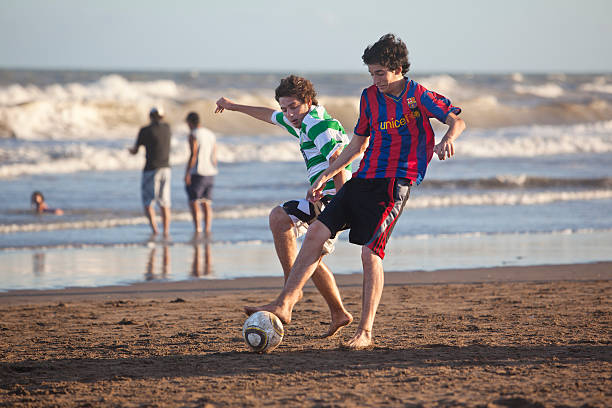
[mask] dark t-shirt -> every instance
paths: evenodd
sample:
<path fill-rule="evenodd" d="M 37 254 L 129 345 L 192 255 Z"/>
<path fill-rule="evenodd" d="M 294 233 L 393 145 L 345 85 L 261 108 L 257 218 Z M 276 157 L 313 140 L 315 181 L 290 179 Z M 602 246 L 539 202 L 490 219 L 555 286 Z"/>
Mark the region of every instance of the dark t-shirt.
<path fill-rule="evenodd" d="M 143 171 L 153 170 L 165 167 L 169 167 L 169 158 L 171 133 L 169 125 L 166 123 L 161 122 L 159 123 L 153 123 L 140 129 L 137 140 L 137 146 L 144 145 L 146 150 L 146 163 Z"/>

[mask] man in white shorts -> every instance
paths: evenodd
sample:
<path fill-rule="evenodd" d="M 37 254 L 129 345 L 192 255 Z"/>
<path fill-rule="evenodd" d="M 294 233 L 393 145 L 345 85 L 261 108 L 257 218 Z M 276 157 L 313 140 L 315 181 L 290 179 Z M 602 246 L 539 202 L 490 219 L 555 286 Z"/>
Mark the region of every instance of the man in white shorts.
<path fill-rule="evenodd" d="M 171 131 L 169 125 L 162 120 L 164 115 L 163 110 L 154 106 L 150 111 L 150 124 L 140 129 L 135 145 L 129 149 L 131 154 L 136 155 L 141 145 L 145 146 L 146 156 L 146 162 L 143 170 L 141 184 L 141 194 L 143 207 L 154 235 L 158 235 L 158 231 L 153 204 L 154 200 L 159 205 L 161 212 L 165 239 L 169 237 L 170 213 L 171 202 L 170 193 L 171 173 L 169 162 Z"/>
<path fill-rule="evenodd" d="M 300 148 L 306 163 L 309 182 L 312 183 L 340 154 L 349 141 L 340 122 L 330 116 L 323 106 L 318 105 L 314 88 L 311 82 L 304 78 L 292 75 L 281 80 L 280 85 L 276 88 L 275 97 L 280 106 L 280 111 L 265 107 L 238 104 L 226 98 L 220 98 L 217 102 L 216 114 L 227 110 L 241 112 L 259 120 L 280 126 L 299 140 Z M 306 232 L 309 224 L 315 221 L 317 216 L 350 176 L 350 164 L 326 184 L 322 199 L 313 204 L 304 198 L 289 201 L 271 211 L 269 221 L 274 240 L 275 248 L 283 269 L 286 282 L 297 254 L 297 238 Z M 344 307 L 333 275 L 330 270 L 323 262 L 319 262 L 318 266 L 312 277 L 313 282 L 328 304 L 331 314 L 331 325 L 325 337 L 333 336 L 342 328 L 352 322 L 352 316 Z M 320 257 L 333 251 L 335 238 L 327 241 Z"/>

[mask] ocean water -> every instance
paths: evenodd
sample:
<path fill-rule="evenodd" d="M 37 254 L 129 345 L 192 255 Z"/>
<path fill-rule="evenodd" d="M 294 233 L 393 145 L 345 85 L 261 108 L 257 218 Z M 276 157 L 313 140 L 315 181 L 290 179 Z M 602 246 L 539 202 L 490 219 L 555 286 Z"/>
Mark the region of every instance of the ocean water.
<path fill-rule="evenodd" d="M 274 106 L 273 91 L 283 74 L 26 71 L 0 71 L 0 290 L 124 284 L 146 280 L 222 279 L 244 276 L 278 276 L 282 273 L 274 252 L 266 215 L 276 204 L 305 195 L 307 187 L 304 163 L 295 140 L 277 128 L 231 111 L 214 115 L 214 101 L 223 95 L 244 103 Z M 584 75 L 545 74 L 532 76 L 517 73 L 506 75 L 414 75 L 414 79 L 448 97 L 461 109 L 468 128 L 456 143 L 456 156 L 447 161 L 432 160 L 424 182 L 415 188 L 388 244 L 385 270 L 419 270 L 602 261 L 612 260 L 612 74 Z M 139 185 L 144 153 L 132 157 L 128 152 L 152 105 L 163 105 L 173 130 L 171 161 L 172 177 L 173 220 L 170 241 L 153 240 L 141 209 Z M 194 241 L 182 178 L 188 151 L 184 118 L 191 109 L 200 112 L 205 125 L 218 134 L 220 169 L 215 185 L 213 236 L 209 243 Z M 371 83 L 368 74 L 307 74 L 319 92 L 319 101 L 351 131 L 356 121 L 360 91 Z M 342 233 L 335 253 L 326 259 L 336 273 L 360 272 L 359 248 L 349 244 Z M 33 190 L 42 190 L 50 206 L 64 209 L 64 216 L 33 215 L 28 202 Z M 442 135 L 446 126 L 434 123 L 438 136 Z"/>

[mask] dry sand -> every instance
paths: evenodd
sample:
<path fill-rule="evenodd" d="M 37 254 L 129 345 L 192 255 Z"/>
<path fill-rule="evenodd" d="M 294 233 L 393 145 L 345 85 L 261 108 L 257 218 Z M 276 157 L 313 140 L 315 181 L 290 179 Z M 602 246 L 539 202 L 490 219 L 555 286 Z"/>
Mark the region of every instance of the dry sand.
<path fill-rule="evenodd" d="M 309 287 L 297 308 L 282 345 L 268 356 L 249 353 L 241 337 L 242 305 L 266 303 L 278 294 L 281 278 L 269 278 L 144 284 L 122 287 L 0 293 L 0 406 L 114 406 L 141 407 L 164 406 L 190 407 L 285 406 L 334 407 L 388 406 L 399 407 L 437 406 L 502 407 L 612 407 L 612 263 L 506 268 L 418 273 L 387 273 L 385 290 L 374 327 L 376 348 L 365 351 L 344 351 L 337 344 L 353 335 L 355 323 L 332 339 L 320 339 L 329 320 L 326 305 L 316 291 Z M 346 306 L 358 317 L 361 293 L 360 274 L 337 277 Z"/>

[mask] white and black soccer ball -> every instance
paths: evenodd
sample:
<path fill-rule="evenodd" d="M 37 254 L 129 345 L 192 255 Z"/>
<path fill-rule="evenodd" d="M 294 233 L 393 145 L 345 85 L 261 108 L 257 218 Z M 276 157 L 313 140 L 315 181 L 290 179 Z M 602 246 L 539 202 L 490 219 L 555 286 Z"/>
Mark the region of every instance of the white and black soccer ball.
<path fill-rule="evenodd" d="M 253 314 L 247 318 L 243 326 L 243 337 L 246 343 L 252 351 L 260 353 L 266 353 L 275 349 L 282 341 L 284 334 L 284 328 L 279 318 L 271 312 L 265 311 L 260 311 Z"/>

